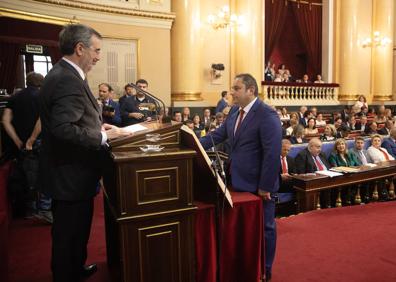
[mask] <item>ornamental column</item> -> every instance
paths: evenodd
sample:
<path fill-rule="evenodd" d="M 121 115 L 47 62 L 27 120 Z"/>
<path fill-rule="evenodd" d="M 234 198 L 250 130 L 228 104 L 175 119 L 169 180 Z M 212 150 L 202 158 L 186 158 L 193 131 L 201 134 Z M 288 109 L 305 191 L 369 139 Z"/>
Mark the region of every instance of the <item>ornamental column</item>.
<path fill-rule="evenodd" d="M 374 97 L 372 98 L 376 101 L 388 101 L 392 100 L 393 58 L 394 25 L 394 0 L 375 0 L 373 3 L 373 32 L 379 32 L 379 36 L 382 38 L 387 38 L 391 40 L 391 44 L 390 42 L 384 46 L 381 45 L 373 46 L 373 71 L 372 84 L 373 82 L 372 90 Z"/>
<path fill-rule="evenodd" d="M 241 73 L 251 73 L 257 81 L 258 85 L 258 91 L 261 92 L 261 82 L 263 79 L 263 63 L 264 65 L 263 56 L 264 51 L 263 48 L 263 3 L 266 1 L 258 0 L 246 0 L 244 1 L 235 1 L 234 4 L 236 14 L 244 16 L 244 20 L 241 26 L 238 27 L 233 30 L 235 41 L 232 41 L 233 47 L 233 56 L 232 60 L 235 64 L 233 69 L 234 75 Z"/>
<path fill-rule="evenodd" d="M 357 55 L 359 46 L 358 45 L 358 10 L 359 0 L 343 0 L 337 2 L 340 6 L 338 10 L 340 16 L 339 19 L 340 22 L 338 26 L 339 38 L 339 77 L 340 89 L 339 100 L 353 101 L 356 100 L 359 95 L 358 90 L 358 83 L 359 81 L 358 72 L 356 72 L 356 67 L 358 64 L 358 57 Z"/>
<path fill-rule="evenodd" d="M 201 95 L 201 87 L 202 75 L 200 47 L 201 47 L 200 30 L 200 0 L 172 0 L 172 11 L 177 15 L 171 31 L 171 66 L 172 70 L 171 87 L 171 101 L 197 101 L 202 100 Z"/>

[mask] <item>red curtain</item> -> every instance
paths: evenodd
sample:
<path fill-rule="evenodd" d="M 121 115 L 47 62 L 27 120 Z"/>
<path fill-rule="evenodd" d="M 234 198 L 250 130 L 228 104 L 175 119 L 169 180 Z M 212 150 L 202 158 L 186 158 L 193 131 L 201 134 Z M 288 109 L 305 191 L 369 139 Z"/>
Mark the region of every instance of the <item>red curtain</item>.
<path fill-rule="evenodd" d="M 0 42 L 0 63 L 1 61 L 0 70 L 0 88 L 5 88 L 9 94 L 13 93 L 14 88 L 16 84 L 17 78 L 17 67 L 20 50 L 19 44 L 12 43 Z"/>
<path fill-rule="evenodd" d="M 287 7 L 284 0 L 266 0 L 265 5 L 265 59 L 267 63 L 272 53 L 280 38 L 284 25 L 286 19 Z"/>
<path fill-rule="evenodd" d="M 290 3 L 292 6 L 293 12 L 295 16 L 299 31 L 305 47 L 307 55 L 307 72 L 313 80 L 316 75 L 321 73 L 322 39 L 322 7 L 323 6 L 292 3 Z"/>

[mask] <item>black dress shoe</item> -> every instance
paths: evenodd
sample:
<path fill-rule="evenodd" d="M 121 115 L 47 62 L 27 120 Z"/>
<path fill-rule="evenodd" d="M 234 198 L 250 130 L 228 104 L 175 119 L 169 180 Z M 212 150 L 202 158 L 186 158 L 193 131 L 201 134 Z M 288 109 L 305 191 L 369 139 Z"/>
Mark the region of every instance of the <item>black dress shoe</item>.
<path fill-rule="evenodd" d="M 82 270 L 81 271 L 81 275 L 83 278 L 87 278 L 89 277 L 96 272 L 97 272 L 97 268 L 98 269 L 96 264 L 91 264 L 89 265 L 83 266 Z"/>

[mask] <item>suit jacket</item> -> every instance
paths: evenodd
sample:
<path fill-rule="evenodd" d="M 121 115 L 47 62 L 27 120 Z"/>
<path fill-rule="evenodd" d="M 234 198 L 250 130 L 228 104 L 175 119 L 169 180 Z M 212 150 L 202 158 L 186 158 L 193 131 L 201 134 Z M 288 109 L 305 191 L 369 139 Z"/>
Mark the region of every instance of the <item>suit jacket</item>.
<path fill-rule="evenodd" d="M 226 108 L 228 105 L 226 101 L 222 98 L 218 101 L 218 103 L 217 104 L 215 113 L 222 112 L 224 108 Z"/>
<path fill-rule="evenodd" d="M 357 157 L 355 154 L 349 151 L 348 152 L 346 156 L 346 161 L 337 153 L 336 152 L 332 152 L 329 157 L 329 161 L 330 165 L 334 167 L 345 166 L 349 167 L 350 166 L 358 166 L 362 165 L 361 161 Z"/>
<path fill-rule="evenodd" d="M 381 135 L 389 135 L 390 133 L 390 131 L 385 127 L 384 127 L 380 129 L 379 128 L 378 133 Z"/>
<path fill-rule="evenodd" d="M 396 142 L 391 138 L 384 138 L 383 142 L 382 142 L 381 146 L 386 149 L 388 153 L 394 157 L 396 160 Z"/>
<path fill-rule="evenodd" d="M 234 129 L 239 113 L 240 112 L 232 110 L 225 122 L 218 128 L 214 131 L 210 133 L 216 145 L 228 139 L 231 147 L 231 151 L 229 157 L 232 182 L 232 187 L 237 191 L 257 192 L 258 189 L 270 192 L 277 192 L 279 185 L 279 177 L 281 142 L 281 128 L 279 118 L 277 114 L 274 110 L 257 98 L 257 99 L 248 113 L 234 136 Z M 199 140 L 205 149 L 212 147 L 211 137 L 207 135 Z"/>
<path fill-rule="evenodd" d="M 361 163 L 363 164 L 362 158 L 361 157 L 357 149 L 356 151 L 356 148 L 351 148 L 349 151 L 354 154 L 355 154 L 355 155 L 360 162 Z M 363 149 L 362 151 L 363 151 L 364 156 L 365 156 L 368 163 L 373 163 L 373 161 L 367 152 L 368 151 Z"/>
<path fill-rule="evenodd" d="M 106 123 L 119 126 L 121 124 L 121 120 L 119 103 L 111 99 L 110 98 L 107 106 L 109 106 L 114 109 L 114 116 L 112 117 L 103 116 L 103 122 Z"/>
<path fill-rule="evenodd" d="M 293 184 L 292 180 L 288 181 L 283 181 L 281 177 L 281 175 L 279 179 L 280 183 L 279 192 L 283 193 L 288 192 L 295 192 L 295 190 L 293 190 Z M 294 174 L 295 172 L 295 161 L 292 157 L 288 156 L 286 156 L 286 160 L 288 168 L 288 173 L 290 174 Z M 280 171 L 280 176 L 283 172 L 282 171 L 282 166 L 281 164 Z"/>
<path fill-rule="evenodd" d="M 295 159 L 295 166 L 296 172 L 297 174 L 310 173 L 317 171 L 317 168 L 314 161 L 312 156 L 307 147 L 305 149 L 299 152 Z M 326 167 L 327 169 L 331 168 L 331 167 L 325 155 L 321 152 L 319 156 L 322 162 Z"/>
<path fill-rule="evenodd" d="M 125 98 L 120 107 L 120 112 L 122 121 L 122 125 L 125 126 L 136 124 L 145 121 L 146 117 L 151 117 L 154 115 L 153 112 L 145 110 L 140 110 L 138 106 L 142 103 L 146 103 L 155 104 L 154 100 L 147 96 L 142 101 L 138 100 L 137 96 L 135 96 L 131 97 Z M 144 115 L 141 119 L 137 119 L 132 117 L 129 117 L 129 113 L 141 113 Z"/>
<path fill-rule="evenodd" d="M 87 83 L 83 81 L 78 72 L 65 60 L 60 60 L 51 70 L 45 78 L 39 94 L 40 115 L 42 126 L 42 142 L 40 158 L 40 182 L 43 192 L 54 199 L 58 200 L 73 201 L 86 200 L 95 195 L 98 182 L 101 175 L 101 165 L 104 152 L 101 146 L 102 139 L 101 128 L 101 115 L 99 106 L 96 99 L 92 94 Z"/>

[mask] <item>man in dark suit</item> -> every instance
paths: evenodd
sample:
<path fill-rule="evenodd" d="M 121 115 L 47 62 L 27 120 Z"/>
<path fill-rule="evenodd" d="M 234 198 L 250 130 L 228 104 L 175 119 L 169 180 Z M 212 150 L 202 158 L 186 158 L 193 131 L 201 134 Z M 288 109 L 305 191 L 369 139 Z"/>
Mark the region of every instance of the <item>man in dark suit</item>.
<path fill-rule="evenodd" d="M 326 157 L 321 151 L 322 142 L 317 138 L 312 138 L 309 142 L 307 148 L 299 152 L 295 159 L 295 163 L 296 173 L 300 174 L 309 173 L 313 173 L 319 170 L 327 170 L 332 167 L 328 162 Z"/>
<path fill-rule="evenodd" d="M 295 162 L 293 158 L 289 156 L 288 155 L 289 152 L 292 144 L 291 143 L 288 139 L 283 139 L 282 142 L 281 157 L 280 155 L 281 163 L 281 169 L 280 171 L 281 173 L 279 193 L 290 193 L 295 191 L 292 187 L 292 182 L 291 175 L 295 173 Z"/>
<path fill-rule="evenodd" d="M 364 149 L 365 141 L 363 137 L 359 136 L 358 135 L 355 139 L 355 146 L 349 150 L 355 154 L 357 158 L 360 162 L 362 165 L 366 165 L 368 163 L 373 163 L 373 162 L 370 156 L 368 155 L 367 150 Z"/>
<path fill-rule="evenodd" d="M 388 138 L 384 138 L 382 143 L 381 146 L 386 149 L 389 154 L 391 154 L 396 160 L 396 129 L 394 126 L 390 131 L 390 137 Z"/>
<path fill-rule="evenodd" d="M 87 255 L 87 248 L 93 212 L 93 200 L 101 173 L 101 159 L 105 152 L 103 148 L 107 139 L 115 138 L 123 134 L 119 128 L 107 124 L 101 125 L 101 115 L 99 106 L 85 79 L 86 75 L 100 58 L 101 35 L 90 27 L 78 24 L 72 24 L 64 27 L 59 36 L 59 45 L 63 57 L 51 70 L 46 77 L 39 95 L 40 115 L 42 126 L 42 143 L 40 161 L 40 178 L 43 192 L 53 198 L 52 253 L 51 265 L 54 281 L 66 282 L 77 281 L 94 273 L 97 268 L 95 264 L 85 266 Z"/>
<path fill-rule="evenodd" d="M 226 108 L 228 106 L 227 97 L 227 91 L 222 91 L 221 94 L 221 98 L 218 102 L 217 104 L 215 113 L 222 112 L 224 108 Z"/>
<path fill-rule="evenodd" d="M 392 129 L 394 126 L 394 124 L 392 120 L 387 120 L 384 127 L 378 130 L 378 133 L 381 135 L 390 135 L 390 133 Z"/>
<path fill-rule="evenodd" d="M 281 148 L 281 127 L 279 118 L 276 112 L 270 107 L 262 102 L 258 97 L 258 88 L 256 80 L 249 74 L 240 74 L 235 77 L 233 84 L 231 93 L 234 102 L 240 109 L 230 111 L 228 117 L 221 127 L 210 133 L 216 145 L 228 139 L 230 144 L 231 150 L 229 155 L 231 176 L 231 185 L 234 190 L 255 193 L 264 199 L 264 215 L 265 237 L 266 255 L 265 253 L 266 267 L 266 279 L 270 280 L 272 267 L 275 254 L 276 242 L 276 227 L 274 218 L 275 212 L 275 205 L 273 193 L 277 192 L 279 185 L 279 170 L 280 166 L 279 159 Z M 200 139 L 203 147 L 207 149 L 212 147 L 211 137 L 206 136 Z"/>
<path fill-rule="evenodd" d="M 121 120 L 119 104 L 110 97 L 113 90 L 111 86 L 107 83 L 101 83 L 99 86 L 99 98 L 101 102 L 102 106 L 102 112 L 103 122 L 108 124 L 117 125 L 117 126 L 121 124 Z"/>

